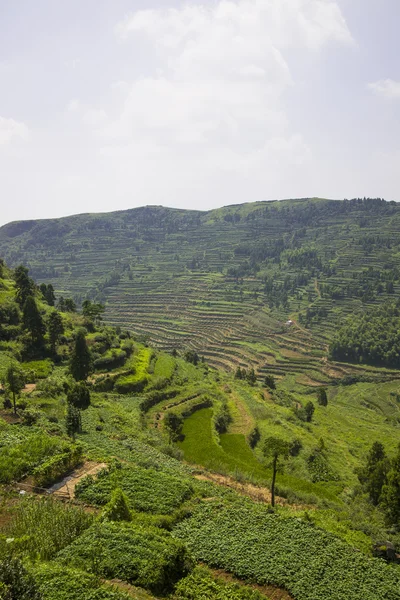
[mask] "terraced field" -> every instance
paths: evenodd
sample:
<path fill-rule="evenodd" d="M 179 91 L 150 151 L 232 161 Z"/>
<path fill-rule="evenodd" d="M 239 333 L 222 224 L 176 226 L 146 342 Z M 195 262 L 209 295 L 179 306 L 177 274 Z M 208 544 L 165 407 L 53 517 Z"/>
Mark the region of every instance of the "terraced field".
<path fill-rule="evenodd" d="M 238 367 L 254 367 L 261 379 L 267 372 L 279 378 L 291 377 L 295 385 L 321 385 L 367 369 L 363 366 L 333 363 L 327 360 L 327 349 L 333 335 L 346 316 L 397 297 L 400 287 L 400 209 L 397 204 L 376 200 L 331 201 L 316 199 L 247 204 L 206 212 L 149 207 L 107 214 L 77 216 L 54 220 L 11 223 L 0 229 L 0 253 L 10 265 L 26 264 L 37 281 L 55 284 L 57 294 L 74 298 L 78 303 L 87 298 L 106 302 L 105 318 L 111 324 L 129 328 L 137 335 L 149 340 L 153 346 L 169 351 L 194 349 L 212 365 L 229 371 Z M 368 374 L 391 377 L 392 373 L 368 368 Z"/>

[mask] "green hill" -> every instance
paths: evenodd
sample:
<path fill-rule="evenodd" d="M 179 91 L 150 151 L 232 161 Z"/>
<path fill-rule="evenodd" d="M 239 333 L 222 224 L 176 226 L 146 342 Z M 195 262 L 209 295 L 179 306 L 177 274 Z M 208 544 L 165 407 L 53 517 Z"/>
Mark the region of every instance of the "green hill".
<path fill-rule="evenodd" d="M 193 348 L 212 365 L 229 371 L 238 365 L 253 366 L 262 376 L 266 371 L 280 377 L 289 375 L 300 385 L 313 385 L 334 382 L 350 375 L 365 375 L 362 355 L 351 366 L 332 362 L 328 356 L 328 348 L 345 318 L 397 298 L 400 290 L 400 205 L 378 199 L 360 199 L 340 201 L 317 199 L 302 199 L 239 205 L 206 212 L 147 207 L 106 214 L 89 214 L 51 220 L 15 222 L 0 228 L 0 253 L 12 267 L 24 263 L 36 281 L 53 284 L 58 295 L 71 296 L 79 305 L 85 298 L 106 303 L 107 323 L 128 327 L 156 347 L 166 350 Z M 394 368 L 391 360 L 377 360 L 372 366 Z M 369 374 L 382 377 L 393 374 L 371 368 Z M 340 353 L 341 360 L 349 360 L 355 353 Z"/>

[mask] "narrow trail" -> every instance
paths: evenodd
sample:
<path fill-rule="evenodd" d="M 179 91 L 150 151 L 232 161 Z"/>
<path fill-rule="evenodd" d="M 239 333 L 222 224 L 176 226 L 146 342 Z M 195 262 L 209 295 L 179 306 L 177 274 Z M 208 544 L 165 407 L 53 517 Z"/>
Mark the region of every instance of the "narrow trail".
<path fill-rule="evenodd" d="M 71 500 L 75 498 L 75 489 L 77 485 L 82 479 L 88 475 L 95 475 L 102 469 L 107 467 L 107 463 L 98 463 L 87 461 L 82 466 L 71 473 L 60 482 L 54 485 L 47 491 L 53 495 L 53 496 L 62 498 L 69 497 Z"/>
<path fill-rule="evenodd" d="M 214 576 L 224 580 L 230 583 L 237 583 L 244 584 L 266 596 L 269 600 L 293 600 L 293 597 L 285 590 L 272 585 L 260 585 L 252 583 L 249 583 L 243 580 L 237 578 L 228 572 L 221 569 L 210 569 Z"/>

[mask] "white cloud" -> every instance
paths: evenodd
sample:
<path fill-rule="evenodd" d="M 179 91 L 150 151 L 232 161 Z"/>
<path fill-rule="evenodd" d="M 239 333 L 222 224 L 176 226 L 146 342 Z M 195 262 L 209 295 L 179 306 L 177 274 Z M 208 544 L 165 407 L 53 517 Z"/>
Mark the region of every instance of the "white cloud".
<path fill-rule="evenodd" d="M 4 145 L 10 142 L 14 138 L 19 138 L 25 141 L 29 138 L 29 131 L 27 127 L 24 123 L 16 121 L 10 118 L 0 117 L 0 145 Z"/>
<path fill-rule="evenodd" d="M 102 109 L 96 109 L 92 108 L 87 110 L 83 116 L 82 120 L 85 125 L 96 128 L 101 125 L 106 121 L 107 117 L 106 112 Z"/>
<path fill-rule="evenodd" d="M 79 110 L 80 106 L 80 104 L 78 100 L 76 99 L 72 99 L 69 103 L 67 107 L 68 112 L 75 112 Z"/>
<path fill-rule="evenodd" d="M 201 4 L 184 5 L 180 8 L 141 10 L 132 14 L 116 26 L 116 35 L 125 41 L 133 40 L 136 44 L 145 39 L 152 46 L 157 58 L 157 70 L 154 75 L 134 81 L 130 86 L 120 116 L 104 126 L 105 152 L 114 144 L 123 144 L 126 152 L 132 153 L 132 146 L 137 144 L 157 159 L 165 149 L 180 162 L 182 151 L 209 174 L 231 161 L 233 169 L 246 165 L 247 173 L 252 160 L 259 167 L 267 181 L 271 167 L 271 160 L 261 164 L 260 156 L 269 156 L 271 147 L 277 144 L 280 149 L 281 165 L 273 166 L 282 170 L 285 162 L 283 148 L 291 155 L 292 139 L 297 139 L 296 152 L 303 151 L 305 157 L 309 157 L 309 151 L 299 135 L 291 132 L 283 101 L 284 94 L 293 87 L 294 83 L 286 55 L 288 49 L 316 51 L 329 42 L 352 44 L 353 40 L 337 3 L 327 0 L 221 0 L 208 6 Z M 206 158 L 213 155 L 212 163 Z"/>
<path fill-rule="evenodd" d="M 368 84 L 368 88 L 376 94 L 383 96 L 390 99 L 400 99 L 400 82 L 389 79 L 383 79 L 378 81 Z"/>

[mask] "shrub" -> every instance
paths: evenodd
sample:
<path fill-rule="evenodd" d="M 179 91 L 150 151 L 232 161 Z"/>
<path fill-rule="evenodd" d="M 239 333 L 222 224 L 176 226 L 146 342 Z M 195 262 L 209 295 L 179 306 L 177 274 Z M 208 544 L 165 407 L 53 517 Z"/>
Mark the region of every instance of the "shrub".
<path fill-rule="evenodd" d="M 158 529 L 148 528 L 132 524 L 105 522 L 89 528 L 68 547 L 59 553 L 58 560 L 64 564 L 87 570 L 101 577 L 108 579 L 118 578 L 128 582 L 151 590 L 156 593 L 164 593 L 170 590 L 176 581 L 186 574 L 191 565 L 184 544 Z"/>
<path fill-rule="evenodd" d="M 6 600 L 42 600 L 42 596 L 39 591 L 33 576 L 28 572 L 22 563 L 18 558 L 10 557 L 0 561 L 0 598 Z"/>
<path fill-rule="evenodd" d="M 64 476 L 79 464 L 82 460 L 82 447 L 77 445 L 69 448 L 64 452 L 53 456 L 39 466 L 34 469 L 33 474 L 35 484 L 39 487 L 45 487 L 53 483 Z"/>

